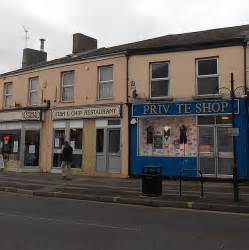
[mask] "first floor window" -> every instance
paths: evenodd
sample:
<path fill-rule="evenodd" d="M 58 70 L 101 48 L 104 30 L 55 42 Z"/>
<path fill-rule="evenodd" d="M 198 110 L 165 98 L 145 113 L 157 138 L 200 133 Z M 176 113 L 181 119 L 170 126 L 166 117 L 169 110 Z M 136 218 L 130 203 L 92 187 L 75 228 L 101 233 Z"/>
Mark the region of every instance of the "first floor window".
<path fill-rule="evenodd" d="M 112 98 L 113 94 L 113 66 L 103 66 L 98 68 L 98 94 L 99 99 Z"/>
<path fill-rule="evenodd" d="M 168 69 L 169 63 L 167 62 L 155 62 L 150 64 L 150 94 L 151 98 L 160 97 L 165 97 L 169 95 L 169 74 Z"/>
<path fill-rule="evenodd" d="M 197 95 L 207 95 L 218 94 L 219 90 L 219 86 L 218 65 L 218 58 L 210 58 L 206 59 L 198 59 L 197 62 Z"/>
<path fill-rule="evenodd" d="M 12 106 L 12 102 L 13 88 L 13 84 L 11 83 L 6 83 L 4 86 L 4 107 L 7 108 L 11 107 Z"/>
<path fill-rule="evenodd" d="M 29 81 L 29 104 L 32 105 L 36 105 L 38 101 L 38 79 L 37 77 L 35 78 L 31 78 Z"/>
<path fill-rule="evenodd" d="M 62 93 L 61 100 L 64 101 L 71 101 L 73 100 L 74 90 L 74 71 L 70 71 L 66 72 L 63 72 L 61 77 Z"/>

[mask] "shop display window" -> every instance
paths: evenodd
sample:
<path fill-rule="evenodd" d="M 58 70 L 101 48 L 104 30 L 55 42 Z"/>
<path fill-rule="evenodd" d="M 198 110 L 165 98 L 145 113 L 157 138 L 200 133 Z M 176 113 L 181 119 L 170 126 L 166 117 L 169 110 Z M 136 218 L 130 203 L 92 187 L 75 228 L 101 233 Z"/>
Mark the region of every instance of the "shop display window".
<path fill-rule="evenodd" d="M 20 159 L 20 140 L 21 134 L 20 136 L 20 131 L 2 131 L 0 134 L 0 148 L 1 154 L 2 154 L 5 161 L 19 161 Z"/>
<path fill-rule="evenodd" d="M 169 157 L 167 156 L 176 157 L 184 156 L 197 157 L 197 130 L 196 121 L 195 117 L 162 117 L 158 118 L 148 118 L 140 119 L 139 124 L 139 154 L 147 156 L 162 156 Z"/>
<path fill-rule="evenodd" d="M 57 129 L 54 132 L 54 148 L 58 149 L 62 148 L 63 145 L 65 141 L 65 130 L 63 129 L 64 130 L 60 129 L 61 130 Z"/>
<path fill-rule="evenodd" d="M 39 166 L 39 154 L 40 136 L 40 131 L 26 131 L 25 136 L 25 146 L 24 161 L 24 165 L 27 166 Z"/>
<path fill-rule="evenodd" d="M 71 145 L 73 149 L 82 149 L 82 128 L 71 128 L 70 131 L 70 145 Z"/>

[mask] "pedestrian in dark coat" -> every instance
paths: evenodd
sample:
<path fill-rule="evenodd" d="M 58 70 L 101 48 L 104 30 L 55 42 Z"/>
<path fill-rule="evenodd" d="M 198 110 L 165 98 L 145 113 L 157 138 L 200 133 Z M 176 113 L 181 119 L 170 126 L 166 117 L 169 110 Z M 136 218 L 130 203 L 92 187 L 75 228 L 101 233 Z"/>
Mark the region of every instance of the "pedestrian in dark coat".
<path fill-rule="evenodd" d="M 65 141 L 62 152 L 62 165 L 61 163 L 62 171 L 62 177 L 66 179 L 71 179 L 71 169 L 72 157 L 73 149 L 67 141 Z"/>

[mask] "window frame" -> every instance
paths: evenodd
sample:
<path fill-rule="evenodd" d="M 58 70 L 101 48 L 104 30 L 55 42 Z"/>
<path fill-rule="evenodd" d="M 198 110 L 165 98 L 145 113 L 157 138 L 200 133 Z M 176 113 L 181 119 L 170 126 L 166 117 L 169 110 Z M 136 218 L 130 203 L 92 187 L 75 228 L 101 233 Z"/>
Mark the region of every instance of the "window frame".
<path fill-rule="evenodd" d="M 114 65 L 112 64 L 108 65 L 106 65 L 98 66 L 97 71 L 98 69 L 98 82 L 97 87 L 98 85 L 97 89 L 98 87 L 97 94 L 97 99 L 100 100 L 112 99 L 113 97 L 113 93 L 114 77 Z M 112 84 L 112 96 L 108 97 L 101 97 L 100 94 L 100 86 L 103 84 L 107 84 L 110 83 Z M 112 68 L 112 80 L 105 81 L 101 81 L 100 78 L 100 72 L 101 68 Z"/>
<path fill-rule="evenodd" d="M 196 74 L 195 78 L 196 84 L 195 88 L 196 96 L 218 96 L 219 94 L 220 83 L 219 66 L 219 57 L 217 56 L 211 56 L 213 57 L 196 58 L 195 63 Z M 217 77 L 218 79 L 218 88 L 217 93 L 213 94 L 199 94 L 198 91 L 198 79 L 202 79 L 211 78 L 213 77 Z M 198 65 L 199 66 L 198 62 L 201 61 L 214 60 L 212 59 L 216 59 L 217 63 L 217 74 L 213 74 L 203 75 L 199 76 L 198 69 L 199 69 Z"/>
<path fill-rule="evenodd" d="M 150 62 L 149 65 L 149 95 L 150 99 L 160 99 L 169 98 L 170 96 L 170 71 L 169 69 L 170 61 L 153 61 L 155 62 Z M 165 80 L 168 81 L 168 95 L 161 96 L 155 97 L 152 96 L 151 93 L 152 80 L 155 81 Z M 152 79 L 152 65 L 155 64 L 161 64 L 159 63 L 164 63 L 168 65 L 168 77 L 160 78 L 158 78 Z"/>
<path fill-rule="evenodd" d="M 6 108 L 11 108 L 13 103 L 13 82 L 6 82 L 5 84 L 4 82 L 4 87 L 3 96 L 4 94 L 3 103 L 3 107 Z M 6 91 L 8 85 L 11 85 L 12 86 L 11 93 L 12 94 L 7 94 Z M 11 96 L 11 103 L 8 107 L 6 104 L 6 98 L 8 97 Z"/>
<path fill-rule="evenodd" d="M 74 88 L 75 82 L 74 84 L 75 80 L 74 81 L 75 77 L 75 71 L 73 70 L 67 70 L 69 71 L 65 71 L 61 72 L 61 76 L 60 91 L 61 89 L 60 100 L 62 102 L 73 102 L 74 100 Z M 72 98 L 69 100 L 63 100 L 63 95 L 65 87 L 66 88 L 73 88 L 73 92 L 72 90 L 73 93 Z M 68 85 L 64 86 L 64 80 L 63 82 L 64 77 L 65 76 L 63 75 L 67 73 L 72 73 L 73 75 L 73 83 L 70 85 Z"/>
<path fill-rule="evenodd" d="M 38 104 L 38 91 L 39 81 L 39 77 L 31 77 L 33 78 L 29 78 L 28 94 L 28 105 L 31 106 L 37 106 Z M 31 88 L 31 84 L 32 80 L 35 80 L 33 79 L 37 79 L 37 86 L 36 90 L 32 90 Z M 31 101 L 31 94 L 34 94 L 32 93 L 37 93 L 37 98 L 36 103 L 32 104 Z"/>

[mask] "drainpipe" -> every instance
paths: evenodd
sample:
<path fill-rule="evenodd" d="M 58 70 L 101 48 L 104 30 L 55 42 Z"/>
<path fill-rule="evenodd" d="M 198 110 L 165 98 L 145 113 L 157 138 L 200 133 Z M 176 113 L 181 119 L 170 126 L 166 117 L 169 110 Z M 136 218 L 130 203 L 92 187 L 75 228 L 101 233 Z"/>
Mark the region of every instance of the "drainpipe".
<path fill-rule="evenodd" d="M 130 119 L 129 119 L 130 117 L 129 112 L 130 114 L 129 105 L 129 53 L 127 52 L 125 53 L 126 59 L 126 104 L 128 111 L 128 152 L 127 150 L 128 156 L 128 175 L 130 178 Z"/>
<path fill-rule="evenodd" d="M 248 104 L 249 104 L 248 86 L 247 75 L 247 52 L 248 42 L 246 39 L 243 44 L 244 54 L 244 89 L 245 93 L 243 94 L 247 95 L 246 100 L 246 115 L 247 127 L 248 138 L 247 140 L 249 144 L 249 114 L 248 110 L 249 106 Z M 247 167 L 247 177 L 249 180 L 249 170 Z M 249 145 L 248 146 L 249 148 Z"/>

